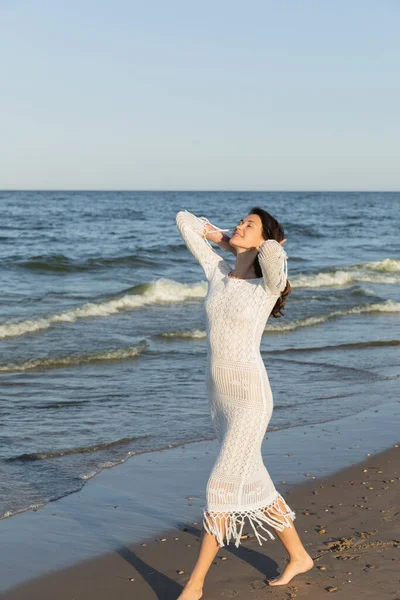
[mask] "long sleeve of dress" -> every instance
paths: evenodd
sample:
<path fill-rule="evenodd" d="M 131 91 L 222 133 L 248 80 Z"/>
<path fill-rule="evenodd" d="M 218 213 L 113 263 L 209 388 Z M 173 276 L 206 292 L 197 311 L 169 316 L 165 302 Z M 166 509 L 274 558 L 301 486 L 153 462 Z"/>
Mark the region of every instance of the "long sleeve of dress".
<path fill-rule="evenodd" d="M 224 259 L 216 252 L 205 237 L 205 224 L 210 222 L 206 217 L 198 217 L 186 210 L 182 210 L 177 213 L 176 218 L 176 223 L 179 231 L 186 245 L 195 258 L 199 263 L 203 269 L 207 279 L 210 279 L 218 263 Z"/>
<path fill-rule="evenodd" d="M 285 287 L 287 280 L 287 260 L 288 256 L 280 243 L 273 239 L 268 239 L 263 242 L 260 247 L 258 257 L 263 276 L 263 286 L 266 292 L 270 294 L 279 296 Z"/>

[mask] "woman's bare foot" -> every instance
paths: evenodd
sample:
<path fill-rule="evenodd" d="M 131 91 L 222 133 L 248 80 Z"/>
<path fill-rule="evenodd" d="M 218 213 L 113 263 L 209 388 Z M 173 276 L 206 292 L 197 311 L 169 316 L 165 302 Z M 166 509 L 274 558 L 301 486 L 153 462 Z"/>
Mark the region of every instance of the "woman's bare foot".
<path fill-rule="evenodd" d="M 293 577 L 298 574 L 306 572 L 314 566 L 314 562 L 312 558 L 307 553 L 306 556 L 302 558 L 296 559 L 291 559 L 289 563 L 286 567 L 282 575 L 277 578 L 271 580 L 267 579 L 269 585 L 284 585 L 290 582 Z"/>
<path fill-rule="evenodd" d="M 202 587 L 196 584 L 190 584 L 188 583 L 190 582 L 186 583 L 184 588 L 177 600 L 200 600 L 201 597 L 202 599 Z"/>

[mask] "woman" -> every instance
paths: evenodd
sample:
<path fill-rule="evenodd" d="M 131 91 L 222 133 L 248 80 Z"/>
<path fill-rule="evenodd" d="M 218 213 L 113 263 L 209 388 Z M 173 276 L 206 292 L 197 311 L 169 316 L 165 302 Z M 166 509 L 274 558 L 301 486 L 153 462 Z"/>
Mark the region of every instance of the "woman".
<path fill-rule="evenodd" d="M 220 450 L 207 484 L 207 504 L 203 511 L 203 525 L 205 530 L 196 564 L 178 600 L 199 600 L 207 572 L 218 550 L 232 539 L 238 548 L 246 519 L 248 520 L 260 545 L 267 538 L 261 534 L 260 529 L 275 540 L 274 536 L 266 526 L 273 528 L 289 553 L 290 560 L 281 577 L 268 581 L 270 585 L 285 585 L 297 574 L 305 572 L 313 567 L 313 561 L 302 544 L 293 523 L 295 515 L 275 487 L 262 460 L 261 446 L 273 409 L 273 399 L 267 373 L 260 352 L 260 342 L 269 314 L 279 317 L 291 288 L 287 278 L 287 255 L 282 246 L 285 240 L 282 227 L 269 213 L 255 206 L 246 217 L 239 222 L 230 238 L 204 217 L 198 217 L 186 210 L 177 212 L 176 223 L 185 244 L 202 267 L 208 282 L 208 289 L 205 301 L 207 343 L 208 351 L 206 380 L 212 421 L 220 444 Z M 208 239 L 236 254 L 236 263 L 234 269 L 214 250 Z"/>

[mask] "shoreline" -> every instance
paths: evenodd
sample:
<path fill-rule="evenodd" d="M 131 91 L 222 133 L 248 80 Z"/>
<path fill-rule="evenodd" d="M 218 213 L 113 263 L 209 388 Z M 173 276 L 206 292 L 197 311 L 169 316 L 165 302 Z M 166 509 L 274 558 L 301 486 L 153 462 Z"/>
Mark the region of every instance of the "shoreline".
<path fill-rule="evenodd" d="M 0 593 L 24 588 L 25 583 L 48 577 L 70 568 L 82 569 L 92 561 L 102 560 L 102 556 L 117 553 L 119 548 L 144 543 L 155 538 L 168 537 L 183 523 L 190 523 L 196 528 L 201 526 L 201 510 L 205 502 L 205 485 L 218 450 L 218 443 L 214 440 L 194 443 L 148 454 L 138 455 L 112 469 L 105 469 L 87 483 L 80 491 L 49 503 L 37 510 L 31 510 L 0 521 L 0 547 L 2 558 L 0 577 Z M 392 401 L 353 416 L 321 424 L 267 432 L 262 451 L 264 461 L 279 492 L 291 503 L 291 493 L 308 483 L 306 473 L 310 473 L 311 483 L 322 477 L 334 476 L 366 459 L 366 453 L 375 454 L 398 442 L 399 401 Z"/>
<path fill-rule="evenodd" d="M 208 573 L 203 593 L 204 599 L 222 597 L 251 598 L 258 600 L 271 593 L 277 599 L 290 598 L 317 600 L 332 587 L 339 591 L 343 600 L 352 600 L 358 594 L 364 598 L 377 598 L 379 588 L 379 600 L 394 598 L 399 589 L 398 569 L 400 558 L 400 530 L 392 526 L 399 521 L 400 444 L 396 444 L 332 475 L 310 479 L 286 492 L 285 497 L 296 509 L 295 525 L 304 545 L 314 560 L 314 567 L 310 572 L 296 576 L 288 585 L 269 587 L 265 577 L 275 577 L 284 570 L 287 554 L 277 537 L 260 546 L 255 538 L 244 539 L 238 549 L 232 544 L 220 548 Z M 85 560 L 73 566 L 42 576 L 10 590 L 2 596 L 3 600 L 94 598 L 101 600 L 112 597 L 125 598 L 172 600 L 178 597 L 196 560 L 201 539 L 201 521 L 181 523 L 178 527 L 162 531 L 156 538 L 150 538 L 144 543 L 126 544 L 101 556 Z M 243 533 L 252 533 L 248 524 Z"/>

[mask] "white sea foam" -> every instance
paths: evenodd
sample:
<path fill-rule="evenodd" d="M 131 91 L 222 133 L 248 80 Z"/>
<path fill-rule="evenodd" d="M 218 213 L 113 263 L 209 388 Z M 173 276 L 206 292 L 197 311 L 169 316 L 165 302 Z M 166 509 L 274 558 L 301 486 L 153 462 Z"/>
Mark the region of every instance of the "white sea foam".
<path fill-rule="evenodd" d="M 331 319 L 344 316 L 357 314 L 378 312 L 393 313 L 400 312 L 400 303 L 392 300 L 388 300 L 383 303 L 376 303 L 363 306 L 354 307 L 344 310 L 333 311 L 325 315 L 296 320 L 285 324 L 281 323 L 273 324 L 269 321 L 266 328 L 266 332 L 271 331 L 288 331 L 303 327 L 311 326 L 326 322 Z"/>
<path fill-rule="evenodd" d="M 66 367 L 74 365 L 100 361 L 121 360 L 135 357 L 143 353 L 148 346 L 147 340 L 142 340 L 138 345 L 106 350 L 89 354 L 79 354 L 62 357 L 57 357 L 31 359 L 22 363 L 8 363 L 0 365 L 0 372 L 19 372 L 37 368 Z M 285 323 L 275 323 L 271 318 L 268 322 L 264 333 L 273 332 L 283 332 L 295 330 L 302 327 L 308 327 L 318 325 L 334 318 L 363 313 L 395 313 L 400 312 L 400 303 L 391 300 L 385 302 L 355 307 L 345 310 L 332 312 L 322 316 L 314 316 Z M 191 330 L 172 331 L 161 333 L 159 337 L 172 338 L 206 339 L 206 330 L 193 329 Z"/>
<path fill-rule="evenodd" d="M 364 306 L 354 307 L 346 310 L 334 311 L 325 315 L 318 316 L 314 316 L 285 323 L 275 323 L 275 319 L 270 318 L 263 333 L 286 331 L 291 331 L 303 327 L 308 327 L 318 325 L 334 318 L 350 315 L 375 312 L 394 313 L 400 312 L 400 303 L 390 300 L 388 300 L 383 303 L 377 303 Z M 193 330 L 189 331 L 181 331 L 162 334 L 163 336 L 170 337 L 205 338 L 207 333 L 203 330 Z"/>
<path fill-rule="evenodd" d="M 180 302 L 189 299 L 203 298 L 206 294 L 208 284 L 204 281 L 193 284 L 180 283 L 166 278 L 161 278 L 153 282 L 143 285 L 143 292 L 136 294 L 126 294 L 120 298 L 114 299 L 99 303 L 87 303 L 72 309 L 42 317 L 15 322 L 10 322 L 0 325 L 0 338 L 18 336 L 46 329 L 57 323 L 72 323 L 81 318 L 105 317 L 122 312 L 136 309 L 153 304 Z"/>
<path fill-rule="evenodd" d="M 307 288 L 330 287 L 346 286 L 356 282 L 391 284 L 396 284 L 400 283 L 400 259 L 384 259 L 386 260 L 360 264 L 331 271 L 323 272 L 311 275 L 302 275 L 289 277 L 292 288 Z"/>
<path fill-rule="evenodd" d="M 381 261 L 366 263 L 363 266 L 368 269 L 386 272 L 400 272 L 400 259 L 388 259 Z"/>
<path fill-rule="evenodd" d="M 182 338 L 202 339 L 206 337 L 206 332 L 205 330 L 193 329 L 194 330 L 184 331 L 177 331 L 167 332 L 160 334 L 160 337 L 173 338 L 177 337 Z"/>
<path fill-rule="evenodd" d="M 0 325 L 0 338 L 13 337 L 46 329 L 57 323 L 72 323 L 81 318 L 106 317 L 118 313 L 137 309 L 154 304 L 171 303 L 176 303 L 191 299 L 201 299 L 205 297 L 207 290 L 207 284 L 205 280 L 192 284 L 181 283 L 167 278 L 161 278 L 150 283 L 141 285 L 141 293 L 129 293 L 117 298 L 98 303 L 89 302 L 71 309 L 41 317 L 17 321 L 11 321 Z M 382 261 L 366 263 L 330 272 L 290 277 L 290 282 L 293 288 L 311 288 L 344 286 L 357 282 L 382 283 L 400 283 L 400 259 L 386 259 Z"/>

